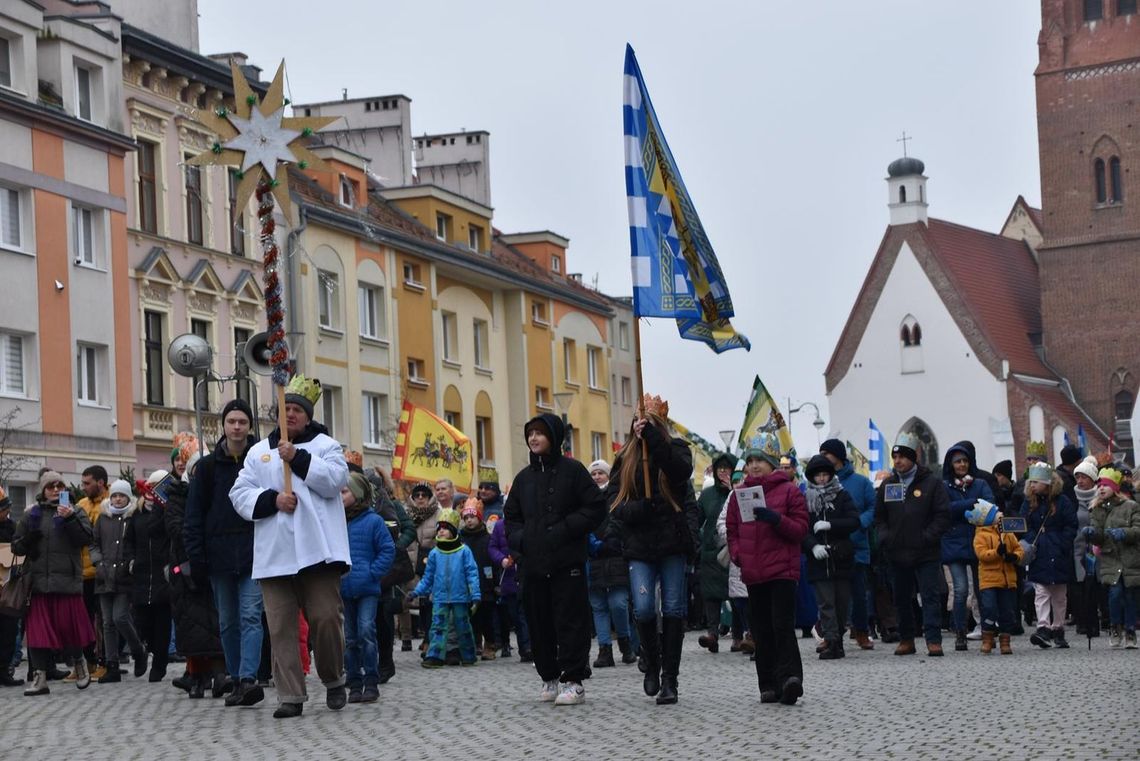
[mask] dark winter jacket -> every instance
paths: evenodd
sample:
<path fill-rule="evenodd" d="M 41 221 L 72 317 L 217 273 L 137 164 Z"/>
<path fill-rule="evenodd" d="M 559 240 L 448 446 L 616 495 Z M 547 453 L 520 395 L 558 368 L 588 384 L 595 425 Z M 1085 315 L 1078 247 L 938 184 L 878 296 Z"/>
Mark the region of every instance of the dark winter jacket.
<path fill-rule="evenodd" d="M 629 586 L 629 574 L 628 563 L 623 556 L 620 538 L 609 530 L 610 516 L 608 515 L 602 525 L 588 536 L 590 561 L 589 562 L 589 584 L 591 589 L 600 590 Z"/>
<path fill-rule="evenodd" d="M 409 517 L 402 503 L 383 494 L 376 501 L 374 509 L 389 525 L 390 529 L 395 528 L 394 542 L 397 550 L 405 552 L 417 539 L 415 522 Z"/>
<path fill-rule="evenodd" d="M 489 552 L 489 547 L 491 536 L 484 524 L 480 523 L 476 529 L 472 530 L 461 528 L 459 535 L 460 541 L 470 549 L 477 565 L 479 575 L 481 598 L 484 603 L 491 604 L 495 599 L 496 575 L 495 571 L 496 565 Z"/>
<path fill-rule="evenodd" d="M 613 464 L 612 477 L 606 489 L 606 503 L 612 507 L 608 531 L 620 537 L 624 556 L 628 559 L 652 561 L 675 555 L 681 555 L 691 560 L 697 558 L 699 514 L 691 479 L 693 466 L 690 447 L 682 438 L 667 439 L 654 425 L 646 425 L 641 432 L 649 453 L 650 477 L 653 482 L 653 497 L 646 500 L 642 467 L 637 469 L 634 496 L 619 504 L 615 504 L 621 490 L 619 475 L 622 468 L 622 455 L 618 455 Z M 671 493 L 681 509 L 677 509 L 660 491 L 659 474 L 664 474 Z"/>
<path fill-rule="evenodd" d="M 715 483 L 702 490 L 698 499 L 700 550 L 699 575 L 701 595 L 707 600 L 728 600 L 728 568 L 719 562 L 718 556 L 723 546 L 717 530 L 718 519 L 732 489 L 720 483 Z M 714 462 L 713 470 L 715 475 L 716 462 Z"/>
<path fill-rule="evenodd" d="M 1062 482 L 1062 492 L 1075 506 L 1077 503 L 1075 476 L 1072 471 L 1071 466 L 1059 465 L 1054 470 L 1055 474 L 1061 478 Z"/>
<path fill-rule="evenodd" d="M 964 448 L 968 455 L 974 470 L 974 477 L 983 480 L 990 489 L 991 493 L 994 497 L 992 501 L 997 505 L 999 509 L 1004 511 L 1005 507 L 1005 494 L 1000 492 L 999 485 L 996 477 L 992 472 L 981 469 L 978 465 L 976 450 L 974 443 L 968 440 L 964 440 L 958 444 Z"/>
<path fill-rule="evenodd" d="M 746 586 L 777 580 L 798 581 L 800 577 L 801 543 L 808 531 L 808 517 L 805 498 L 786 473 L 778 470 L 768 475 L 744 479 L 744 487 L 762 486 L 764 493 L 766 507 L 781 516 L 775 525 L 756 520 L 742 520 L 736 491 L 730 496 L 726 513 L 726 535 L 730 558 L 741 570 L 741 580 Z"/>
<path fill-rule="evenodd" d="M 189 572 L 190 568 L 182 537 L 189 485 L 181 481 L 171 486 L 165 511 L 165 528 L 170 541 L 170 551 L 166 577 L 170 587 L 171 609 L 177 650 L 184 657 L 220 657 L 223 652 L 220 640 L 218 618 L 211 587 L 202 574 L 197 582 Z M 97 523 L 97 528 L 105 521 L 105 516 Z"/>
<path fill-rule="evenodd" d="M 561 418 L 545 413 L 531 422 L 543 421 L 552 434 L 550 453 L 542 455 L 530 454 L 530 464 L 515 476 L 504 507 L 504 522 L 509 548 L 520 556 L 523 574 L 545 576 L 557 570 L 576 566 L 584 568 L 587 558 L 586 535 L 602 523 L 606 510 L 605 499 L 583 464 L 560 453 L 565 431 Z"/>
<path fill-rule="evenodd" d="M 1027 577 L 1030 582 L 1048 585 L 1075 582 L 1075 571 L 1073 559 L 1073 548 L 1077 530 L 1077 513 L 1075 505 L 1063 493 L 1063 483 L 1055 478 L 1048 497 L 1035 498 L 1026 496 L 1023 515 L 1026 519 L 1027 531 L 1023 538 L 1027 542 L 1036 542 L 1036 555 L 1028 567 Z"/>
<path fill-rule="evenodd" d="M 850 536 L 855 552 L 855 563 L 866 565 L 871 563 L 869 533 L 874 524 L 875 492 L 873 484 L 867 477 L 855 472 L 853 465 L 848 461 L 835 473 L 845 491 L 851 496 L 859 517 L 860 526 Z"/>
<path fill-rule="evenodd" d="M 894 472 L 879 486 L 876 496 L 875 525 L 879 543 L 892 563 L 905 567 L 932 562 L 941 562 L 941 538 L 950 525 L 949 500 L 943 482 L 928 469 L 917 464 L 917 470 L 901 501 L 886 501 L 887 485 L 900 483 L 899 475 Z"/>
<path fill-rule="evenodd" d="M 501 520 L 496 522 L 491 534 L 488 550 L 495 567 L 495 576 L 500 596 L 518 595 L 519 590 L 517 576 L 517 565 L 512 565 L 505 570 L 502 566 L 503 559 L 513 556 L 509 548 L 506 535 L 506 524 Z"/>
<path fill-rule="evenodd" d="M 348 539 L 351 561 L 351 569 L 341 580 L 341 594 L 343 598 L 354 599 L 369 596 L 379 596 L 381 591 L 381 579 L 389 570 L 393 562 L 396 550 L 389 530 L 383 518 L 365 505 L 349 518 L 347 524 Z"/>
<path fill-rule="evenodd" d="M 205 456 L 199 463 L 191 482 L 183 528 L 183 539 L 187 556 L 192 564 L 200 564 L 212 574 L 229 574 L 247 576 L 252 573 L 254 524 L 243 519 L 235 510 L 228 495 L 241 470 L 246 453 L 257 441 L 250 435 L 244 451 L 235 457 L 228 453 L 225 437 L 221 438 L 212 453 Z"/>
<path fill-rule="evenodd" d="M 117 516 L 109 513 L 110 501 L 105 499 L 101 506 L 101 514 L 93 529 L 94 540 L 90 548 L 90 558 L 96 572 L 94 590 L 96 594 L 130 591 L 132 584 L 125 555 L 125 536 L 128 520 L 134 509 L 132 504 L 125 513 Z"/>
<path fill-rule="evenodd" d="M 986 481 L 981 478 L 972 457 L 970 449 L 959 443 L 949 449 L 944 459 L 942 475 L 949 501 L 950 527 L 941 539 L 941 563 L 973 563 L 977 560 L 974 549 L 975 527 L 966 520 L 966 514 L 980 498 L 993 503 L 994 496 Z M 958 454 L 963 454 L 971 460 L 966 478 L 958 479 L 955 475 L 951 460 Z"/>
<path fill-rule="evenodd" d="M 838 489 L 829 498 L 822 499 L 822 510 L 812 511 L 810 494 L 813 486 L 808 486 L 808 494 L 804 496 L 808 506 L 807 532 L 800 543 L 807 562 L 807 580 L 811 582 L 827 580 L 850 579 L 855 560 L 855 549 L 850 537 L 860 527 L 859 514 L 851 495 L 837 482 Z M 824 560 L 817 560 L 812 552 L 816 545 L 823 545 L 829 548 L 829 554 Z M 815 523 L 825 521 L 831 524 L 828 530 L 814 531 Z"/>
<path fill-rule="evenodd" d="M 125 549 L 132 576 L 132 602 L 137 605 L 163 604 L 170 602 L 170 589 L 165 577 L 165 571 L 170 551 L 170 543 L 165 526 L 165 507 L 151 503 L 145 503 L 136 509 L 128 520 L 125 536 Z"/>
<path fill-rule="evenodd" d="M 17 524 L 12 544 L 12 552 L 17 556 L 26 556 L 28 568 L 32 576 L 32 594 L 83 594 L 83 575 L 81 549 L 90 545 L 93 537 L 92 526 L 85 512 L 77 507 L 68 518 L 57 518 L 56 504 L 40 502 L 27 511 Z"/>

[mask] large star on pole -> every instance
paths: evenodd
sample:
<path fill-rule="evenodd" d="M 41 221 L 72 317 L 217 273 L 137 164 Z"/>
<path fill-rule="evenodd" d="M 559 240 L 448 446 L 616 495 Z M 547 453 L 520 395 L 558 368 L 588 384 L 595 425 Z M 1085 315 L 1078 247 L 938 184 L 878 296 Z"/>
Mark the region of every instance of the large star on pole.
<path fill-rule="evenodd" d="M 290 207 L 288 188 L 288 164 L 295 164 L 302 169 L 330 170 L 326 164 L 306 147 L 309 137 L 340 117 L 284 117 L 285 103 L 283 94 L 284 66 L 283 60 L 264 98 L 259 100 L 239 66 L 231 61 L 231 69 L 234 87 L 234 110 L 224 107 L 196 111 L 195 117 L 218 136 L 211 147 L 186 162 L 191 165 L 215 165 L 236 167 L 239 180 L 233 212 L 236 216 L 243 211 L 260 181 L 269 183 L 279 208 L 287 215 Z"/>

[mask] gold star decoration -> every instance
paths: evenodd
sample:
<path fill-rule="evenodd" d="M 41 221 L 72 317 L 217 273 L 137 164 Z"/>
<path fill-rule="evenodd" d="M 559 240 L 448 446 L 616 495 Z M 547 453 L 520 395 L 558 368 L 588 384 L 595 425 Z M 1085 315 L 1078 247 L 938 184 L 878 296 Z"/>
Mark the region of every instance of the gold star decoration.
<path fill-rule="evenodd" d="M 295 163 L 299 168 L 331 171 L 323 161 L 306 147 L 309 138 L 316 132 L 341 117 L 284 117 L 286 104 L 283 92 L 284 60 L 262 100 L 257 97 L 238 64 L 231 62 L 234 91 L 234 110 L 222 106 L 214 110 L 198 110 L 195 116 L 205 126 L 216 134 L 217 138 L 211 147 L 186 162 L 191 165 L 214 165 L 235 167 L 239 180 L 233 212 L 235 216 L 245 209 L 259 182 L 268 182 L 279 207 L 287 215 L 290 208 L 288 188 L 288 164 Z"/>

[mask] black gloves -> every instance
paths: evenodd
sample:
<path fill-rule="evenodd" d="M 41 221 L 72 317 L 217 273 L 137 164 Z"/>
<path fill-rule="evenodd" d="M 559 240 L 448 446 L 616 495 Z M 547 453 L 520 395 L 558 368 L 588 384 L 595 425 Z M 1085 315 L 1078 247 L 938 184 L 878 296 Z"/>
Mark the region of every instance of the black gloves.
<path fill-rule="evenodd" d="M 1007 549 L 1005 545 L 1004 541 L 999 541 L 996 552 L 997 551 L 998 555 L 1004 557 L 1007 553 Z"/>
<path fill-rule="evenodd" d="M 755 520 L 772 525 L 778 524 L 781 519 L 779 514 L 766 507 L 759 507 L 753 509 Z"/>

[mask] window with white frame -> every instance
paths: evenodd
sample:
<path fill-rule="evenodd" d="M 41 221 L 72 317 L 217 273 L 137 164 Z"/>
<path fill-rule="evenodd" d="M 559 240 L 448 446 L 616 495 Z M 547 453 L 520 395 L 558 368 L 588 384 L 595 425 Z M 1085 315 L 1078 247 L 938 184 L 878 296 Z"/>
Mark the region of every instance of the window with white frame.
<path fill-rule="evenodd" d="M 588 346 L 587 351 L 588 377 L 588 383 L 591 388 L 599 388 L 599 382 L 601 362 L 601 353 L 598 347 Z"/>
<path fill-rule="evenodd" d="M 604 434 L 599 432 L 591 432 L 591 459 L 595 461 L 605 459 L 604 444 Z"/>
<path fill-rule="evenodd" d="M 76 263 L 91 266 L 99 266 L 101 262 L 101 241 L 102 233 L 100 211 L 93 209 L 76 205 L 72 209 L 72 230 L 73 258 Z"/>
<path fill-rule="evenodd" d="M 632 404 L 632 393 L 631 378 L 623 376 L 620 380 L 621 404 L 628 406 Z"/>
<path fill-rule="evenodd" d="M 408 262 L 404 262 L 403 267 L 403 275 L 405 284 L 422 288 L 423 284 L 421 277 L 421 269 L 419 264 Z"/>
<path fill-rule="evenodd" d="M 318 287 L 318 317 L 320 327 L 334 330 L 339 328 L 340 293 L 338 273 L 318 269 L 317 273 Z"/>
<path fill-rule="evenodd" d="M 475 359 L 475 366 L 479 368 L 490 368 L 489 348 L 488 323 L 484 320 L 475 319 L 473 322 L 473 328 Z"/>
<path fill-rule="evenodd" d="M 454 362 L 459 361 L 457 340 L 457 318 L 455 314 L 450 312 L 441 312 L 443 351 L 443 359 Z"/>
<path fill-rule="evenodd" d="M 340 388 L 331 386 L 322 385 L 321 391 L 322 417 L 321 421 L 328 429 L 330 437 L 336 438 L 339 428 L 341 404 L 340 395 Z"/>
<path fill-rule="evenodd" d="M 157 172 L 159 148 L 158 144 L 144 140 L 137 140 L 136 160 L 139 180 L 138 191 L 139 215 L 138 222 L 140 229 L 152 233 L 158 233 L 158 177 Z"/>
<path fill-rule="evenodd" d="M 166 356 L 164 335 L 165 331 L 165 317 L 162 313 L 148 310 L 144 312 L 144 352 L 146 365 L 145 380 L 146 404 L 164 406 L 165 390 L 165 369 L 164 365 Z"/>
<path fill-rule="evenodd" d="M 20 190 L 0 185 L 0 245 L 9 248 L 22 250 L 25 248 L 24 241 L 24 205 L 26 197 Z"/>
<path fill-rule="evenodd" d="M 186 214 L 186 233 L 188 242 L 199 245 L 204 245 L 204 209 L 202 175 L 202 170 L 201 166 L 185 164 Z M 193 158 L 191 154 L 186 154 L 185 159 Z"/>
<path fill-rule="evenodd" d="M 384 423 L 387 413 L 387 396 L 383 394 L 363 393 L 363 445 L 372 447 L 381 448 L 385 446 L 384 439 Z"/>
<path fill-rule="evenodd" d="M 548 325 L 547 316 L 546 303 L 536 300 L 531 302 L 532 321 L 537 324 L 542 325 Z"/>
<path fill-rule="evenodd" d="M 535 404 L 537 408 L 545 410 L 551 409 L 550 397 L 550 393 L 548 388 L 540 386 L 535 386 Z"/>
<path fill-rule="evenodd" d="M 445 410 L 444 415 L 445 422 L 458 430 L 462 430 L 462 420 L 461 413 L 456 411 L 449 411 Z"/>
<path fill-rule="evenodd" d="M 85 66 L 75 66 L 76 101 L 76 116 L 87 121 L 93 121 L 93 111 L 95 75 L 91 69 Z"/>
<path fill-rule="evenodd" d="M 25 348 L 26 341 L 23 336 L 8 333 L 0 332 L 0 393 L 11 395 L 25 396 L 27 392 L 25 377 Z"/>
<path fill-rule="evenodd" d="M 630 328 L 629 323 L 623 322 L 619 322 L 619 348 L 622 350 L 629 350 L 630 346 Z"/>
<path fill-rule="evenodd" d="M 407 372 L 408 380 L 422 384 L 426 382 L 424 360 L 410 357 L 407 360 Z"/>
<path fill-rule="evenodd" d="M 386 334 L 384 322 L 383 299 L 383 288 L 379 286 L 360 284 L 358 288 L 358 301 L 360 336 L 379 340 L 385 338 Z"/>
<path fill-rule="evenodd" d="M 571 339 L 564 339 L 563 344 L 563 354 L 564 380 L 569 383 L 575 382 L 577 377 L 576 366 L 576 342 Z"/>
<path fill-rule="evenodd" d="M 483 251 L 483 232 L 482 228 L 476 225 L 468 225 L 469 241 L 469 248 L 475 251 Z"/>
<path fill-rule="evenodd" d="M 554 273 L 560 273 L 562 268 L 561 267 L 561 261 L 560 257 L 556 255 L 552 255 L 551 260 L 551 268 Z"/>
<path fill-rule="evenodd" d="M 13 46 L 10 40 L 6 37 L 0 35 L 0 86 L 12 88 L 13 84 Z"/>
<path fill-rule="evenodd" d="M 451 216 L 437 212 L 436 217 L 436 238 L 445 242 L 450 239 L 451 221 Z"/>
<path fill-rule="evenodd" d="M 345 175 L 341 173 L 339 182 L 340 194 L 339 201 L 341 205 L 351 209 L 356 206 L 356 198 L 355 183 Z"/>
<path fill-rule="evenodd" d="M 80 343 L 77 352 L 77 398 L 81 403 L 96 404 L 100 403 L 100 376 L 102 369 L 102 361 L 103 351 L 101 347 Z"/>

